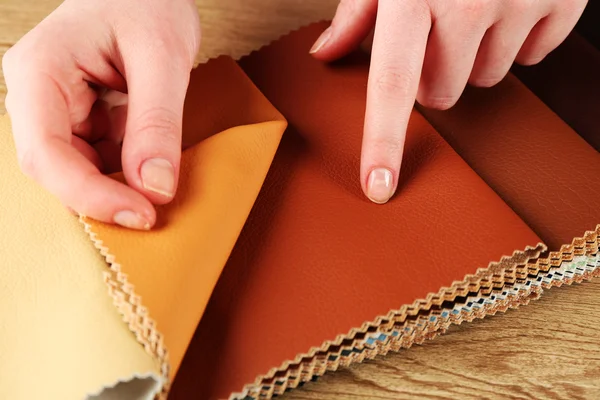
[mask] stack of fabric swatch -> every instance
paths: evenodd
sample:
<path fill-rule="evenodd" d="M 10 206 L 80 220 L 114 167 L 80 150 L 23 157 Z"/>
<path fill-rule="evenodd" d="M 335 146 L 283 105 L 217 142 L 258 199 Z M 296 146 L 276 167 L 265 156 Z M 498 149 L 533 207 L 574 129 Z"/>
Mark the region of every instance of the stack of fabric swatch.
<path fill-rule="evenodd" d="M 305 51 L 327 25 L 321 22 L 301 29 L 237 61 L 221 56 L 193 71 L 184 114 L 184 147 L 180 188 L 173 203 L 159 207 L 157 229 L 140 233 L 70 214 L 51 196 L 19 172 L 7 116 L 0 120 L 1 247 L 3 254 L 0 312 L 0 398 L 121 399 L 184 398 L 215 399 L 268 399 L 336 369 L 434 338 L 452 325 L 524 305 L 548 288 L 600 276 L 600 73 L 600 47 L 584 23 L 567 41 L 540 66 L 516 69 L 494 89 L 469 89 L 449 112 L 415 108 L 410 119 L 398 194 L 384 207 L 366 201 L 358 184 L 360 146 L 363 124 L 369 56 L 358 52 L 331 66 L 312 59 Z"/>

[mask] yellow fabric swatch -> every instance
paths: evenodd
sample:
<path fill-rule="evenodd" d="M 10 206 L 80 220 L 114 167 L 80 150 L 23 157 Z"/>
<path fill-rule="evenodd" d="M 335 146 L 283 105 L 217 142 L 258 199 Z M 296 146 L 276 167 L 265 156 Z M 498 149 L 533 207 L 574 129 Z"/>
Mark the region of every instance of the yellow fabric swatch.
<path fill-rule="evenodd" d="M 180 188 L 173 202 L 157 209 L 158 225 L 152 232 L 138 232 L 104 224 L 82 217 L 83 226 L 50 194 L 22 174 L 18 167 L 8 116 L 0 117 L 0 247 L 2 253 L 0 297 L 0 398 L 13 400 L 28 399 L 150 399 L 162 390 L 164 395 L 179 366 L 213 289 L 261 188 L 287 123 L 252 84 L 231 59 L 221 58 L 210 62 L 193 73 L 184 114 L 184 143 L 188 148 L 183 152 Z"/>
<path fill-rule="evenodd" d="M 0 249 L 2 253 L 0 288 L 0 398 L 13 400 L 50 399 L 82 399 L 122 380 L 130 380 L 134 374 L 154 377 L 154 382 L 148 381 L 133 398 L 143 399 L 160 389 L 160 375 L 158 366 L 137 342 L 122 320 L 108 295 L 102 274 L 106 266 L 79 223 L 54 197 L 22 174 L 18 167 L 8 117 L 4 116 L 0 118 Z"/>

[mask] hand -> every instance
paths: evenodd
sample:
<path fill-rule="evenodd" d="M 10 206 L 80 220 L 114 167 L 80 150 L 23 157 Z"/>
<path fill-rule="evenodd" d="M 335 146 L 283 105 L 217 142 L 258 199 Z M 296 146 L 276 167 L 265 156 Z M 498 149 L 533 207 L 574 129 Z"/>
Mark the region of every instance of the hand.
<path fill-rule="evenodd" d="M 328 61 L 338 58 L 353 50 L 374 30 L 368 85 L 361 165 L 361 183 L 364 193 L 375 203 L 386 203 L 396 190 L 409 116 L 416 100 L 425 107 L 447 109 L 454 105 L 462 93 L 467 83 L 477 86 L 490 87 L 502 80 L 515 60 L 522 65 L 536 64 L 561 43 L 571 31 L 584 10 L 588 0 L 342 0 L 330 27 L 317 40 L 311 51 L 316 58 Z"/>
<path fill-rule="evenodd" d="M 8 89 L 6 106 L 11 118 L 18 157 L 22 170 L 76 212 L 109 223 L 116 223 L 133 229 L 149 229 L 154 225 L 156 216 L 153 204 L 169 203 L 176 191 L 181 153 L 181 133 L 183 105 L 191 71 L 200 41 L 200 23 L 194 0 L 67 0 L 7 52 L 3 60 L 3 68 Z M 104 175 L 122 167 L 128 185 L 122 184 Z"/>

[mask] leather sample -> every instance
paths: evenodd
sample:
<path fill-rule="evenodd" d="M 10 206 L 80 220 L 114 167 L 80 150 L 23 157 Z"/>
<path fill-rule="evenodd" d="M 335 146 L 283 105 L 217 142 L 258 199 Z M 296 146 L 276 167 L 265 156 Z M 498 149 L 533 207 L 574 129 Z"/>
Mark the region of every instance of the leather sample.
<path fill-rule="evenodd" d="M 540 64 L 528 67 L 514 66 L 513 71 L 518 78 L 543 101 L 553 111 L 598 151 L 600 151 L 600 125 L 598 121 L 598 112 L 600 105 L 600 51 L 594 47 L 577 33 L 572 33 L 556 50 L 548 55 Z"/>
<path fill-rule="evenodd" d="M 367 57 L 358 55 L 339 66 L 330 67 L 312 59 L 305 51 L 324 26 L 315 25 L 279 41 L 242 60 L 241 65 L 252 80 L 290 123 L 261 193 L 212 296 L 174 384 L 171 398 L 178 399 L 191 392 L 204 399 L 224 398 L 276 367 L 322 346 L 379 315 L 422 298 L 501 257 L 540 242 L 538 238 L 463 161 L 418 113 L 414 113 L 409 129 L 399 195 L 384 207 L 372 204 L 364 198 L 358 185 L 358 166 L 368 63 Z"/>
<path fill-rule="evenodd" d="M 0 289 L 0 398 L 19 400 L 42 399 L 83 399 L 90 395 L 102 392 L 103 387 L 116 385 L 119 390 L 129 393 L 140 399 L 151 399 L 162 385 L 159 371 L 153 360 L 134 339 L 116 311 L 103 280 L 104 263 L 74 217 L 52 196 L 23 175 L 18 168 L 8 117 L 3 115 L 0 119 L 0 227 L 0 247 L 2 254 Z M 97 395 L 96 400 L 105 398 Z"/>
<path fill-rule="evenodd" d="M 0 349 L 0 398 L 21 399 L 41 398 L 80 399 L 88 395 L 94 399 L 151 399 L 162 387 L 164 396 L 203 310 L 210 293 L 260 189 L 286 124 L 280 114 L 265 100 L 232 60 L 223 58 L 197 70 L 185 111 L 184 124 L 186 146 L 202 141 L 183 152 L 182 186 L 172 204 L 159 209 L 158 228 L 148 234 L 108 226 L 83 218 L 85 228 L 47 193 L 22 175 L 18 168 L 7 117 L 2 118 L 0 137 L 0 182 L 5 189 L 0 194 L 3 206 L 0 223 L 16 229 L 0 231 L 0 247 L 11 250 L 4 259 L 0 306 L 2 339 Z M 198 112 L 195 96 L 210 96 L 211 103 Z M 26 382 L 36 376 L 36 386 Z"/>
<path fill-rule="evenodd" d="M 557 249 L 585 231 L 593 228 L 600 219 L 600 208 L 597 203 L 600 196 L 600 153 L 586 142 L 563 121 L 551 111 L 513 75 L 508 75 L 502 82 L 493 88 L 483 89 L 469 87 L 455 106 L 447 112 L 418 108 L 446 140 L 469 164 L 542 239 L 552 249 Z"/>
<path fill-rule="evenodd" d="M 119 284 L 125 288 L 132 283 L 136 295 L 119 308 L 135 333 L 147 335 L 142 341 L 161 361 L 165 378 L 173 379 L 215 284 L 244 224 L 269 168 L 286 125 L 285 121 L 252 84 L 231 59 L 221 58 L 194 70 L 186 100 L 183 143 L 188 144 L 210 137 L 187 151 L 181 167 L 181 188 L 173 202 L 157 208 L 157 227 L 150 232 L 128 230 L 90 220 L 85 221 L 93 239 L 113 266 L 114 274 L 123 273 L 128 277 Z M 211 99 L 210 104 L 199 113 L 197 108 L 201 98 Z M 129 316 L 136 313 L 146 316 L 141 322 Z M 131 304 L 141 303 L 142 310 L 131 310 Z M 215 136 L 209 136 L 223 129 L 227 129 Z M 168 352 L 168 359 L 163 353 Z"/>
<path fill-rule="evenodd" d="M 22 254 L 46 232 L 61 233 L 43 241 L 42 250 L 26 254 L 27 272 L 45 291 L 46 274 L 62 276 L 63 266 L 48 254 L 58 247 L 70 251 L 70 239 L 87 244 L 67 259 L 66 278 L 90 274 L 80 291 L 69 279 L 63 287 L 75 287 L 76 303 L 101 310 L 104 325 L 95 333 L 67 316 L 59 320 L 88 341 L 78 342 L 75 355 L 84 354 L 104 339 L 117 342 L 95 347 L 93 376 L 77 370 L 71 361 L 61 376 L 86 378 L 76 388 L 89 391 L 91 378 L 101 386 L 140 373 L 150 377 L 102 391 L 99 398 L 141 398 L 165 382 L 162 397 L 166 396 L 170 381 L 177 374 L 169 399 L 269 398 L 331 370 L 432 338 L 452 324 L 526 304 L 547 288 L 599 276 L 600 225 L 584 234 L 597 222 L 597 153 L 512 76 L 489 97 L 470 93 L 456 115 L 428 116 L 465 159 L 461 158 L 417 110 L 411 119 L 398 195 L 384 207 L 367 202 L 357 182 L 368 64 L 366 55 L 355 54 L 342 62 L 327 66 L 313 59 L 305 52 L 326 25 L 318 24 L 295 33 L 242 60 L 240 67 L 226 57 L 214 60 L 194 71 L 186 101 L 181 186 L 174 203 L 158 209 L 158 228 L 152 232 L 135 232 L 81 218 L 92 242 L 86 241 L 84 230 L 57 205 L 46 219 L 47 206 L 36 199 L 42 191 L 18 175 L 6 127 L 0 152 L 1 182 L 26 198 L 24 204 L 13 195 L 0 194 L 10 207 L 6 226 L 35 225 L 33 231 L 0 234 L 0 245 L 18 248 L 9 265 L 20 265 Z M 26 328 L 29 335 L 23 345 L 32 357 L 55 341 L 60 345 L 47 354 L 66 350 L 72 358 L 70 343 L 34 334 L 43 331 L 33 317 L 23 325 L 14 310 L 24 306 L 11 299 L 1 311 L 12 312 L 10 322 Z M 44 311 L 36 302 L 37 288 L 25 279 L 21 286 L 32 316 Z M 23 386 L 29 365 L 16 365 L 18 390 L 39 390 Z M 33 397 L 45 398 L 57 385 L 50 380 Z M 115 354 L 137 364 L 113 366 Z M 32 219 L 20 215 L 22 204 L 34 210 Z M 79 393 L 57 392 L 57 398 L 80 398 Z M 57 307 L 67 304 L 73 295 L 66 290 Z M 0 347 L 0 358 L 7 354 L 18 364 L 17 355 Z M 491 114 L 476 117 L 481 102 Z M 534 230 L 551 246 L 549 254 Z M 53 265 L 42 272 L 37 279 L 39 265 Z M 499 132 L 476 136 L 491 127 Z M 291 123 L 277 149 L 287 121 Z M 514 101 L 527 111 L 514 110 Z M 80 301 L 81 291 L 92 295 Z M 32 392 L 19 392 L 22 399 Z M 2 293 L 15 290 L 7 285 Z"/>

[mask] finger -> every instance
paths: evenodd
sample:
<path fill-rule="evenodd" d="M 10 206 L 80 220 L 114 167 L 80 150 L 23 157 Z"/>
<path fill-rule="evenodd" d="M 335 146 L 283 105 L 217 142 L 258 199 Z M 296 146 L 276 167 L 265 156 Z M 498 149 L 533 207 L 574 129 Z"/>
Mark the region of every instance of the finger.
<path fill-rule="evenodd" d="M 503 21 L 490 28 L 484 37 L 480 47 L 469 79 L 469 83 L 474 86 L 481 87 L 490 87 L 496 85 L 506 76 L 520 49 L 529 34 L 531 27 L 535 22 L 527 21 L 521 21 L 521 23 L 509 23 Z"/>
<path fill-rule="evenodd" d="M 377 12 L 377 0 L 341 0 L 335 14 L 330 27 L 324 31 L 314 44 L 310 51 L 313 56 L 319 59 L 329 61 L 342 57 L 357 48 L 360 44 L 367 36 L 374 26 Z"/>
<path fill-rule="evenodd" d="M 107 103 L 101 100 L 97 100 L 93 105 L 90 110 L 86 120 L 73 126 L 72 131 L 73 134 L 86 141 L 92 143 L 97 141 L 107 135 L 110 130 L 110 123 Z"/>
<path fill-rule="evenodd" d="M 493 10 L 482 7 L 476 9 L 466 10 L 453 10 L 446 13 L 434 22 L 428 41 L 420 83 L 416 100 L 422 105 L 426 107 L 445 110 L 453 106 L 460 97 L 466 86 L 482 39 L 487 29 L 493 21 Z"/>
<path fill-rule="evenodd" d="M 181 154 L 181 144 L 183 109 L 192 64 L 171 55 L 165 50 L 150 48 L 146 50 L 136 51 L 135 56 L 125 59 L 128 87 L 128 98 L 126 130 L 123 142 L 122 157 L 123 170 L 128 183 L 146 196 L 155 204 L 163 204 L 169 202 L 176 192 Z"/>
<path fill-rule="evenodd" d="M 503 9 L 503 15 L 485 34 L 478 52 L 469 81 L 472 85 L 480 87 L 492 87 L 505 77 L 532 28 L 537 22 L 551 11 L 550 3 L 533 3 L 528 1 L 514 0 Z"/>
<path fill-rule="evenodd" d="M 101 99 L 107 103 L 110 125 L 110 129 L 105 138 L 105 139 L 121 144 L 123 141 L 125 134 L 128 104 L 128 95 L 120 92 L 110 91 Z"/>
<path fill-rule="evenodd" d="M 367 100 L 361 162 L 361 180 L 364 193 L 375 203 L 386 203 L 393 194 L 396 188 L 408 122 L 415 100 L 431 21 L 429 10 L 424 2 L 381 1 L 379 5 L 368 81 Z"/>
<path fill-rule="evenodd" d="M 149 229 L 155 222 L 155 211 L 146 198 L 127 186 L 102 175 L 96 166 L 71 144 L 72 136 L 68 107 L 62 92 L 53 80 L 44 75 L 29 73 L 20 75 L 11 73 L 9 88 L 12 92 L 11 97 L 11 116 L 19 160 L 24 172 L 60 199 L 62 203 L 81 214 L 109 223 L 114 222 L 127 227 L 137 229 Z M 12 86 L 19 87 L 19 93 L 12 90 Z"/>
<path fill-rule="evenodd" d="M 104 164 L 99 154 L 89 143 L 82 139 L 74 135 L 71 140 L 71 145 L 80 153 L 100 171 L 103 171 L 104 167 Z"/>
<path fill-rule="evenodd" d="M 538 63 L 542 60 L 552 51 L 562 43 L 573 29 L 583 12 L 587 1 L 575 0 L 561 2 L 554 11 L 537 23 L 531 31 L 517 55 L 516 62 L 522 65 L 533 65 Z"/>

